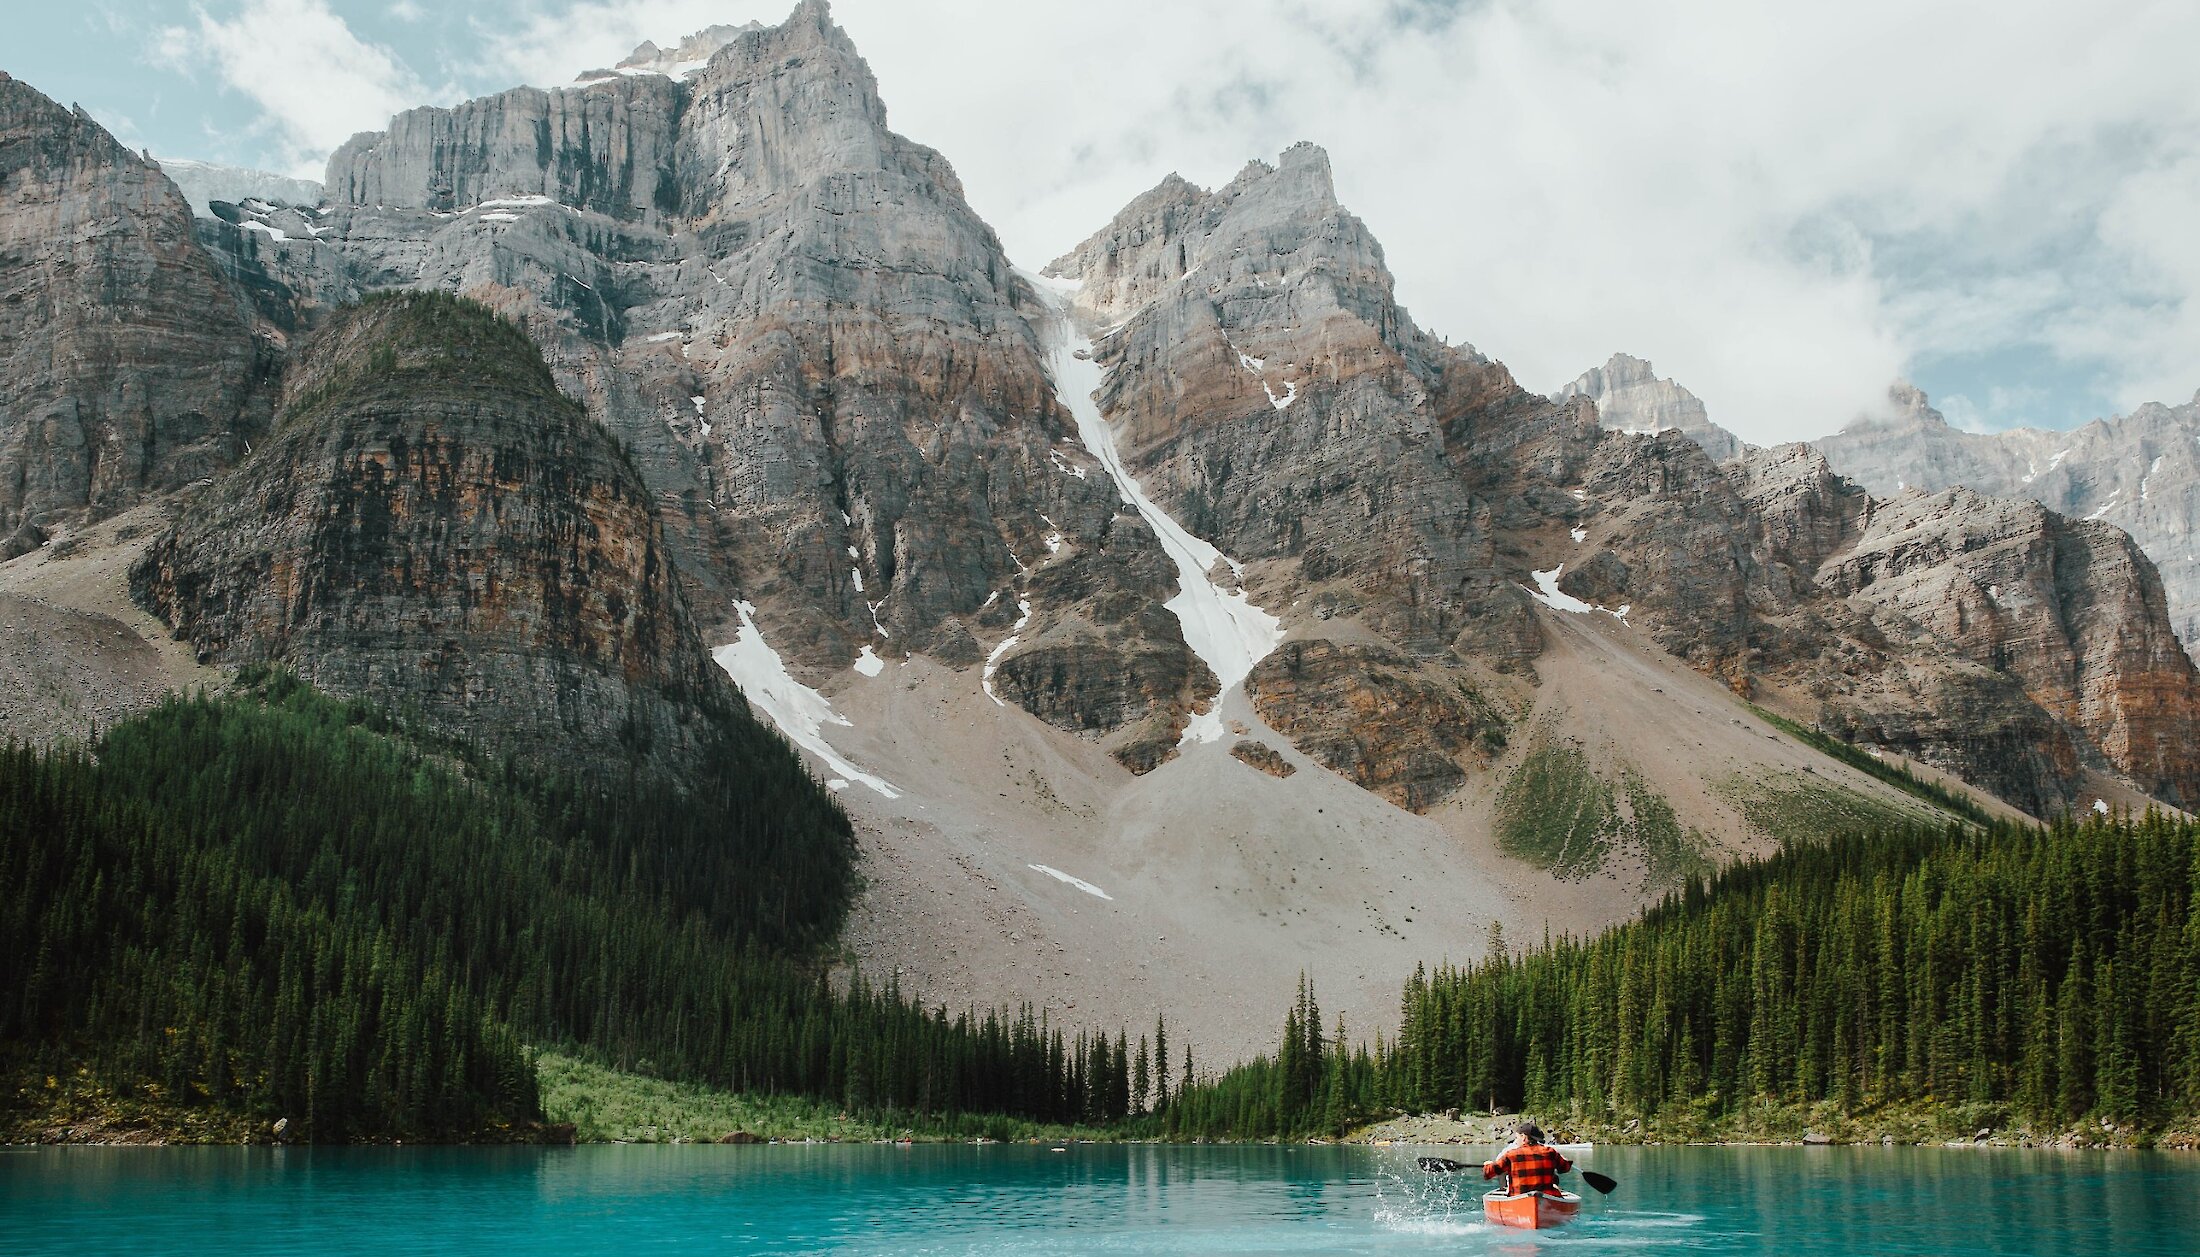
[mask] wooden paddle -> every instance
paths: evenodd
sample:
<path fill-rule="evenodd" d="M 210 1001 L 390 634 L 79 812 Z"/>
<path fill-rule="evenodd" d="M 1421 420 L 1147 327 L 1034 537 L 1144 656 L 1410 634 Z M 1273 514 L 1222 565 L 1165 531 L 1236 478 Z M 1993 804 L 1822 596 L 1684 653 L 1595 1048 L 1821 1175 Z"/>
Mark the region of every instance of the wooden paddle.
<path fill-rule="evenodd" d="M 1425 1156 L 1417 1159 L 1417 1164 L 1423 1171 L 1431 1173 L 1459 1173 L 1478 1168 L 1446 1158 Z M 1601 1194 L 1610 1194 L 1618 1185 L 1616 1180 L 1595 1171 L 1581 1170 L 1579 1175 L 1586 1184 Z"/>

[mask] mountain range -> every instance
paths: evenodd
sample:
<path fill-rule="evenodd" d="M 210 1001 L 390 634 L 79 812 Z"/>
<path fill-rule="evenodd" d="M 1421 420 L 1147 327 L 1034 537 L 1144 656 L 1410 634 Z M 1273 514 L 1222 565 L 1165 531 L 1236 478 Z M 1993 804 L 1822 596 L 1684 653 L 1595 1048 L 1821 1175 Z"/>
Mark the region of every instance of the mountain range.
<path fill-rule="evenodd" d="M 192 189 L 20 80 L 0 81 L 0 534 L 0 628 L 14 681 L 0 718 L 17 737 L 72 735 L 245 663 L 271 663 L 533 761 L 585 774 L 614 759 L 677 784 L 703 733 L 753 713 L 798 746 L 854 820 L 866 883 L 843 942 L 862 964 L 952 1007 L 1030 1000 L 1098 1025 L 1194 1007 L 1188 1038 L 1229 1053 L 1264 1042 L 1273 1003 L 1301 970 L 1357 1025 L 1396 1010 L 1396 975 L 1426 957 L 1481 955 L 1490 931 L 1579 931 L 1627 917 L 1699 872 L 1802 833 L 1944 816 L 1922 784 L 2030 815 L 2200 800 L 2200 679 L 2191 656 L 2191 509 L 2191 407 L 2083 429 L 2063 457 L 1951 430 L 1917 398 L 1905 418 L 1813 445 L 1754 450 L 1717 427 L 1687 391 L 1623 356 L 1547 398 L 1481 353 L 1428 336 L 1398 303 L 1380 244 L 1336 195 L 1328 152 L 1302 143 L 1210 190 L 1170 174 L 1059 258 L 1017 265 L 969 203 L 946 157 L 890 130 L 874 77 L 822 0 L 806 0 L 779 26 L 722 27 L 560 86 L 410 110 L 339 148 L 311 205 L 199 168 Z"/>

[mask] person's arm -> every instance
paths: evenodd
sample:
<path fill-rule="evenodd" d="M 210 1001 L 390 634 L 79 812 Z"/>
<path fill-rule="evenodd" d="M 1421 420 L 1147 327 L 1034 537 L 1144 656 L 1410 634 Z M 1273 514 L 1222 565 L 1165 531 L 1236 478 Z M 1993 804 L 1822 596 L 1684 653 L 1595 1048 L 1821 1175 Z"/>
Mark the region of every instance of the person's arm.
<path fill-rule="evenodd" d="M 1574 1168 L 1573 1163 L 1554 1149 L 1553 1152 L 1554 1168 L 1557 1173 L 1571 1172 Z"/>
<path fill-rule="evenodd" d="M 1507 1163 L 1512 1151 L 1508 1149 L 1496 1159 L 1483 1164 L 1483 1175 L 1486 1180 L 1492 1179 L 1506 1172 Z"/>

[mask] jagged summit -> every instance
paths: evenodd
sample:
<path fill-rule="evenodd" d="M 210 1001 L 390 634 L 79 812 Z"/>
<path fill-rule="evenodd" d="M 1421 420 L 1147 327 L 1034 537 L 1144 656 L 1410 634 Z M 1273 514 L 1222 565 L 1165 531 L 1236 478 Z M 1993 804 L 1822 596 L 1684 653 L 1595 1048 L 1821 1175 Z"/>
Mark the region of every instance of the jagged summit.
<path fill-rule="evenodd" d="M 753 21 L 738 26 L 719 24 L 689 35 L 669 49 L 662 49 L 652 41 L 644 41 L 613 68 L 618 71 L 657 72 L 676 77 L 702 67 L 716 52 L 742 35 L 763 29 L 761 22 Z"/>
<path fill-rule="evenodd" d="M 612 68 L 586 71 L 576 78 L 576 83 L 585 86 L 629 75 L 655 74 L 677 79 L 691 77 L 704 69 L 719 51 L 747 36 L 795 34 L 833 41 L 851 50 L 853 45 L 833 21 L 827 0 L 802 0 L 780 26 L 771 27 L 754 20 L 740 25 L 715 24 L 686 36 L 668 49 L 646 39 Z"/>
<path fill-rule="evenodd" d="M 453 212 L 516 197 L 547 197 L 562 205 L 636 222 L 666 215 L 752 217 L 760 203 L 843 172 L 891 173 L 914 166 L 959 201 L 962 189 L 944 157 L 890 133 L 874 75 L 824 3 L 810 0 L 777 26 L 717 27 L 690 37 L 670 53 L 636 49 L 637 66 L 588 78 L 582 85 L 556 89 L 516 88 L 449 107 L 421 107 L 396 115 L 384 131 L 357 134 L 331 155 L 324 186 L 330 203 Z M 700 63 L 690 54 L 712 49 Z"/>
<path fill-rule="evenodd" d="M 1351 308 L 1368 312 L 1390 304 L 1394 286 L 1379 245 L 1362 221 L 1338 203 L 1328 152 L 1316 144 L 1301 142 L 1282 152 L 1274 163 L 1250 160 L 1230 182 L 1210 192 L 1173 173 L 1129 203 L 1110 223 L 1046 267 L 1046 274 L 1081 280 L 1077 307 L 1100 322 L 1113 324 L 1156 298 L 1171 285 L 1194 281 L 1217 294 L 1246 278 L 1273 285 L 1316 269 L 1356 292 L 1344 300 Z M 1377 322 L 1398 333 L 1408 327 L 1400 311 Z"/>

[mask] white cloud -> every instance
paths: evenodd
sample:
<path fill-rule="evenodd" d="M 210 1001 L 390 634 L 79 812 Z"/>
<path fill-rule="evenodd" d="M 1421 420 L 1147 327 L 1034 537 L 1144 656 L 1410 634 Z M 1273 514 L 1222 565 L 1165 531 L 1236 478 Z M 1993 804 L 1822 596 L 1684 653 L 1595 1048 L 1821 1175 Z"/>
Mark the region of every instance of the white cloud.
<path fill-rule="evenodd" d="M 270 136 L 277 161 L 291 175 L 319 179 L 331 151 L 357 131 L 381 127 L 395 112 L 431 101 L 429 89 L 390 51 L 360 39 L 325 0 L 245 0 L 226 17 L 216 17 L 203 8 L 194 11 L 192 23 L 163 29 L 158 37 L 161 58 L 181 68 L 211 67 L 225 87 L 251 98 L 265 111 L 261 125 Z"/>
<path fill-rule="evenodd" d="M 2118 325 L 2069 328 L 2073 351 L 2127 359 L 2131 369 L 2118 398 L 2126 408 L 2148 400 L 2178 401 L 2200 384 L 2200 279 L 2200 165 L 2200 135 L 2193 148 L 2174 164 L 2146 170 L 2125 181 L 2099 223 L 2102 241 L 2129 265 L 2138 297 Z"/>
<path fill-rule="evenodd" d="M 426 16 L 425 11 L 415 0 L 395 0 L 387 9 L 388 16 L 398 21 L 410 23 L 420 21 Z"/>

